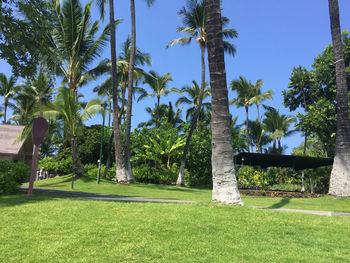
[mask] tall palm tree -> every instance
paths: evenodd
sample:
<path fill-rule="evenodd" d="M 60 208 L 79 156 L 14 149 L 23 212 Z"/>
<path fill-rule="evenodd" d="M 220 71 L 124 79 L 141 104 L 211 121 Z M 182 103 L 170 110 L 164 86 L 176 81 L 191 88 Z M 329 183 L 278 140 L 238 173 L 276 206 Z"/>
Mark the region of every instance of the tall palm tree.
<path fill-rule="evenodd" d="M 336 147 L 336 154 L 334 160 L 330 181 L 329 194 L 338 197 L 346 197 L 350 196 L 350 131 L 347 86 L 344 56 L 342 48 L 340 24 L 339 19 L 339 11 L 338 0 L 329 0 L 329 10 L 334 56 L 334 60 L 336 71 L 337 97 L 337 124 Z"/>
<path fill-rule="evenodd" d="M 292 117 L 281 114 L 275 109 L 271 107 L 265 107 L 268 111 L 265 113 L 265 117 L 263 121 L 264 126 L 266 131 L 270 133 L 269 136 L 274 142 L 273 144 L 273 148 L 274 150 L 278 150 L 279 153 L 282 153 L 281 138 L 283 137 L 287 137 L 291 135 L 296 131 L 294 130 L 290 130 L 289 128 L 291 123 L 295 122 L 295 117 Z M 276 148 L 276 143 L 278 144 L 278 148 Z"/>
<path fill-rule="evenodd" d="M 186 157 L 190 141 L 198 119 L 201 109 L 201 105 L 203 100 L 205 85 L 205 51 L 207 39 L 206 26 L 206 19 L 204 2 L 201 0 L 187 0 L 185 6 L 177 12 L 182 19 L 183 26 L 177 28 L 178 32 L 187 34 L 189 36 L 176 39 L 170 42 L 167 46 L 167 48 L 177 44 L 184 45 L 188 45 L 192 39 L 198 43 L 201 51 L 201 86 L 199 98 L 196 105 L 196 109 L 194 117 L 192 119 L 191 126 L 187 138 L 181 161 L 180 170 L 177 182 L 177 185 L 184 186 L 184 173 Z M 238 35 L 236 30 L 232 29 L 225 29 L 221 31 L 225 38 L 234 38 Z M 234 45 L 226 41 L 223 41 L 225 51 L 232 55 L 234 55 L 236 51 Z M 222 16 L 222 27 L 226 26 L 229 22 L 228 18 Z"/>
<path fill-rule="evenodd" d="M 64 77 L 64 82 L 67 82 L 69 88 L 74 91 L 74 96 L 77 97 L 78 88 L 86 84 L 91 78 L 89 68 L 91 64 L 101 53 L 103 47 L 107 43 L 110 31 L 108 25 L 96 39 L 96 35 L 99 29 L 99 22 L 95 21 L 91 24 L 91 10 L 92 2 L 90 2 L 83 8 L 78 0 L 66 0 L 62 3 L 58 0 L 53 1 L 54 6 L 50 6 L 53 12 L 53 30 L 47 33 L 48 42 L 47 55 L 44 60 L 48 66 L 56 70 L 56 72 Z"/>
<path fill-rule="evenodd" d="M 250 105 L 255 104 L 257 108 L 257 113 L 258 117 L 257 118 L 259 123 L 261 123 L 260 118 L 260 112 L 259 107 L 262 101 L 266 100 L 267 99 L 272 100 L 272 96 L 274 93 L 273 89 L 272 91 L 271 89 L 263 93 L 261 91 L 261 86 L 263 85 L 263 81 L 260 79 L 258 79 L 255 84 L 252 85 L 253 92 L 253 96 L 250 100 L 249 103 Z"/>
<path fill-rule="evenodd" d="M 130 159 L 130 138 L 131 126 L 132 106 L 133 98 L 134 68 L 136 60 L 136 54 L 137 50 L 136 45 L 136 20 L 135 2 L 134 0 L 130 0 L 130 5 L 131 27 L 131 43 L 129 61 L 128 84 L 128 100 L 126 114 L 126 119 L 125 142 L 125 155 L 126 169 L 127 175 L 129 180 L 134 180 L 134 176 L 132 170 Z M 146 0 L 149 7 L 156 1 L 154 0 Z"/>
<path fill-rule="evenodd" d="M 13 75 L 11 76 L 7 79 L 6 75 L 2 73 L 0 73 L 0 96 L 3 96 L 4 98 L 4 110 L 3 114 L 4 120 L 3 118 L 3 123 L 6 123 L 7 112 L 7 108 L 9 105 L 9 99 L 13 98 L 16 93 L 19 89 L 19 86 L 16 85 L 17 78 L 14 76 Z"/>
<path fill-rule="evenodd" d="M 212 201 L 221 202 L 228 204 L 236 204 L 243 205 L 239 192 L 234 170 L 232 141 L 231 138 L 231 116 L 229 112 L 228 93 L 226 82 L 226 78 L 224 54 L 224 45 L 222 39 L 222 22 L 221 15 L 220 0 L 204 0 L 205 6 L 208 55 L 210 78 L 210 82 L 212 98 L 212 122 L 211 126 L 212 132 L 212 166 L 213 186 Z"/>
<path fill-rule="evenodd" d="M 110 41 L 111 61 L 112 89 L 113 111 L 113 129 L 115 148 L 116 172 L 116 176 L 119 183 L 127 183 L 128 181 L 127 174 L 124 163 L 122 151 L 121 132 L 120 122 L 118 114 L 118 94 L 117 87 L 118 89 L 117 68 L 116 41 L 115 19 L 114 16 L 114 0 L 109 0 L 109 15 L 110 37 Z M 99 6 L 101 17 L 104 18 L 104 15 L 106 0 L 97 0 L 97 5 Z"/>
<path fill-rule="evenodd" d="M 230 104 L 234 104 L 238 107 L 244 107 L 246 112 L 246 136 L 247 144 L 248 152 L 250 147 L 249 136 L 249 130 L 248 126 L 249 124 L 249 120 L 248 116 L 249 106 L 253 104 L 252 98 L 254 98 L 254 85 L 253 83 L 242 76 L 240 76 L 239 79 L 233 80 L 230 84 L 231 89 L 237 93 L 237 98 L 230 101 Z M 262 80 L 258 80 L 257 83 L 258 83 Z"/>
<path fill-rule="evenodd" d="M 68 129 L 67 133 L 69 134 L 72 140 L 72 164 L 73 170 L 72 187 L 73 189 L 74 175 L 80 175 L 84 172 L 84 168 L 81 163 L 78 153 L 77 136 L 77 132 L 84 122 L 94 116 L 97 112 L 101 110 L 101 106 L 102 102 L 99 98 L 93 99 L 88 102 L 84 108 L 83 108 L 81 103 L 77 101 L 77 99 L 74 94 L 74 90 L 65 87 L 61 87 L 55 101 L 51 103 L 48 103 L 42 106 L 41 109 L 47 116 L 58 117 L 62 118 L 66 128 Z"/>
<path fill-rule="evenodd" d="M 168 89 L 168 82 L 173 81 L 169 72 L 164 75 L 161 75 L 156 72 L 152 70 L 148 72 L 150 73 L 144 76 L 144 83 L 149 85 L 148 86 L 151 88 L 152 92 L 148 94 L 146 90 L 142 90 L 138 100 L 139 101 L 147 97 L 156 97 L 157 99 L 156 110 L 157 108 L 156 127 L 159 127 L 160 121 L 159 114 L 159 110 L 160 100 L 161 96 L 165 96 L 174 90 L 172 89 Z"/>

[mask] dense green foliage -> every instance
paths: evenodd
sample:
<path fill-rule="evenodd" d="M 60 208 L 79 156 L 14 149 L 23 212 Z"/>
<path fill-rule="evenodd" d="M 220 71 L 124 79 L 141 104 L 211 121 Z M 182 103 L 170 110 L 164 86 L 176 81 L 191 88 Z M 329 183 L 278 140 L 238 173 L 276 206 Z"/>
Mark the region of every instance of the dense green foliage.
<path fill-rule="evenodd" d="M 25 180 L 29 178 L 30 174 L 30 171 L 27 165 L 22 162 L 5 161 L 1 161 L 0 164 L 0 194 L 12 194 L 16 192 L 19 188 L 19 187 Z"/>

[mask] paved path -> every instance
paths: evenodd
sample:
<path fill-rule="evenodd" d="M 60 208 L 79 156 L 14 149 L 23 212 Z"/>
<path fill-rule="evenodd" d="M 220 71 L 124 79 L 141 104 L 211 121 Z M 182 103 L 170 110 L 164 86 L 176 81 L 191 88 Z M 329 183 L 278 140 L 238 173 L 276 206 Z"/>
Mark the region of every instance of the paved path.
<path fill-rule="evenodd" d="M 252 206 L 250 207 L 261 209 L 274 210 L 292 212 L 303 213 L 319 215 L 328 216 L 337 216 L 346 217 L 350 218 L 350 213 L 333 212 L 325 211 L 320 211 L 304 210 L 294 209 L 280 208 L 264 207 L 256 206 Z"/>
<path fill-rule="evenodd" d="M 62 195 L 68 198 L 76 199 L 93 200 L 98 200 L 117 201 L 140 202 L 147 202 L 170 203 L 198 203 L 195 201 L 191 201 L 171 199 L 161 199 L 151 198 L 133 197 L 113 195 L 109 195 L 92 193 L 81 192 L 71 191 L 58 190 L 45 188 L 40 188 L 34 187 L 32 192 L 39 192 L 51 194 L 55 194 Z M 22 186 L 21 189 L 27 190 L 29 188 L 26 186 Z"/>

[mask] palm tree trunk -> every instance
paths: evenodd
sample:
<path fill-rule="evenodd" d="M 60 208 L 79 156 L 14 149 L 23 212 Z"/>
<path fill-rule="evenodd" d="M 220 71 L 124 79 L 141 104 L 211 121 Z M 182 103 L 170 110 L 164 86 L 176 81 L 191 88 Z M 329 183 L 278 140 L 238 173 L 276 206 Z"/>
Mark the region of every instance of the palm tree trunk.
<path fill-rule="evenodd" d="M 130 143 L 131 121 L 132 110 L 133 90 L 133 77 L 135 60 L 136 44 L 136 33 L 135 10 L 135 0 L 130 0 L 131 25 L 131 30 L 132 32 L 131 36 L 130 59 L 129 63 L 128 82 L 128 99 L 126 117 L 125 141 L 125 154 L 126 170 L 129 182 L 135 180 L 133 173 L 132 168 L 130 161 Z"/>
<path fill-rule="evenodd" d="M 107 157 L 105 170 L 104 170 L 102 178 L 106 178 L 107 173 L 109 168 L 110 168 L 111 158 L 111 154 L 113 139 L 113 132 L 112 132 L 110 137 L 109 142 L 107 149 Z"/>
<path fill-rule="evenodd" d="M 204 94 L 205 84 L 205 48 L 204 44 L 200 43 L 201 53 L 201 83 L 200 94 L 199 99 L 196 106 L 196 111 L 194 116 L 192 119 L 192 121 L 188 136 L 187 137 L 186 142 L 182 156 L 181 160 L 180 169 L 176 185 L 180 186 L 184 186 L 184 172 L 187 154 L 190 142 L 193 132 L 196 127 L 197 122 L 200 114 L 202 102 Z"/>
<path fill-rule="evenodd" d="M 6 124 L 6 120 L 7 108 L 7 103 L 5 100 L 4 107 L 4 118 L 3 123 Z"/>
<path fill-rule="evenodd" d="M 330 181 L 329 194 L 338 197 L 346 197 L 350 196 L 350 129 L 349 118 L 347 88 L 345 67 L 344 56 L 342 48 L 340 24 L 339 19 L 339 11 L 338 0 L 329 0 L 329 10 L 331 29 L 333 46 L 334 58 L 336 70 L 337 100 L 337 124 L 336 147 L 336 153 L 331 174 Z"/>
<path fill-rule="evenodd" d="M 111 33 L 110 42 L 111 50 L 112 72 L 112 77 L 113 99 L 113 110 L 114 108 L 113 115 L 114 123 L 113 127 L 114 131 L 115 151 L 116 167 L 116 176 L 119 183 L 128 183 L 124 164 L 123 159 L 121 144 L 121 133 L 120 124 L 118 116 L 118 106 L 117 85 L 118 87 L 117 78 L 116 55 L 116 38 L 114 22 L 114 5 L 113 0 L 109 0 L 109 5 L 110 23 Z"/>
<path fill-rule="evenodd" d="M 75 177 L 77 178 L 82 175 L 85 171 L 83 166 L 81 162 L 79 157 L 77 144 L 76 135 L 73 135 L 72 138 L 72 167 L 73 171 L 72 178 L 72 190 L 74 187 L 74 183 Z"/>
<path fill-rule="evenodd" d="M 249 126 L 248 128 L 249 124 L 248 111 L 249 109 L 247 105 L 245 106 L 246 114 L 246 134 L 247 148 L 249 153 L 250 151 L 249 146 L 250 148 L 249 131 Z"/>
<path fill-rule="evenodd" d="M 258 120 L 259 124 L 261 124 L 260 115 L 259 108 L 259 104 L 256 104 L 257 108 Z"/>
<path fill-rule="evenodd" d="M 225 67 L 224 52 L 224 48 L 222 38 L 222 24 L 221 17 L 220 0 L 204 0 L 205 6 L 208 56 L 212 99 L 212 118 L 211 122 L 212 136 L 212 170 L 213 184 L 212 201 L 221 202 L 228 204 L 236 204 L 243 205 L 239 192 L 237 182 L 234 171 L 233 154 L 230 125 L 231 119 L 229 111 L 228 96 Z"/>
<path fill-rule="evenodd" d="M 159 128 L 160 124 L 159 117 L 159 107 L 160 101 L 160 97 L 158 94 L 157 99 L 157 105 L 156 120 L 156 128 Z"/>

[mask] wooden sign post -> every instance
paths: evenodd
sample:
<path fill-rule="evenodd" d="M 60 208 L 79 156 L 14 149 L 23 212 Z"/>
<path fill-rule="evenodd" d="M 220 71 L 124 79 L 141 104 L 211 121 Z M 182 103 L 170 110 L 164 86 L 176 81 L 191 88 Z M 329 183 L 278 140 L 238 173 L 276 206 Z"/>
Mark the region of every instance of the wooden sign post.
<path fill-rule="evenodd" d="M 48 128 L 48 124 L 45 118 L 42 117 L 42 113 L 41 112 L 40 116 L 35 119 L 33 124 L 32 131 L 32 135 L 34 147 L 34 152 L 32 162 L 32 167 L 29 185 L 28 192 L 27 196 L 32 196 L 33 187 L 35 178 L 37 171 L 38 159 L 38 155 L 39 147 L 43 140 L 45 136 L 46 132 Z"/>

